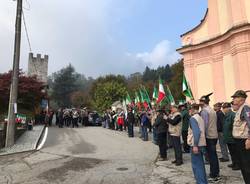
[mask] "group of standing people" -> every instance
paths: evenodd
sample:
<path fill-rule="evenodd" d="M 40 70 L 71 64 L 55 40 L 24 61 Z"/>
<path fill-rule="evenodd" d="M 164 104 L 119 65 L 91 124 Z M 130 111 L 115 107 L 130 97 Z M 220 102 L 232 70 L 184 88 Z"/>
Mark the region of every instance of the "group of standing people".
<path fill-rule="evenodd" d="M 134 137 L 134 127 L 137 121 L 137 120 L 133 111 L 132 108 L 129 108 L 127 113 L 120 109 L 116 111 L 106 110 L 108 111 L 104 112 L 103 124 L 103 128 L 107 128 L 112 130 L 121 131 L 128 131 L 128 136 L 130 137 Z"/>
<path fill-rule="evenodd" d="M 134 137 L 134 125 L 138 123 L 141 139 L 148 142 L 148 133 L 152 131 L 152 141 L 159 146 L 160 157 L 159 160 L 162 161 L 167 160 L 167 150 L 173 147 L 175 158 L 171 163 L 177 166 L 183 165 L 183 153 L 191 153 L 191 158 L 192 168 L 197 184 L 218 183 L 221 181 L 219 162 L 229 162 L 231 157 L 232 163 L 227 165 L 233 170 L 240 170 L 246 184 L 250 184 L 250 106 L 246 103 L 247 95 L 245 91 L 239 90 L 232 96 L 233 102 L 216 103 L 213 108 L 210 105 L 210 97 L 213 93 L 200 97 L 199 103 L 187 104 L 188 103 L 178 105 L 172 104 L 169 111 L 162 109 L 153 108 L 146 111 L 142 111 L 137 114 L 134 113 L 133 108 L 128 107 L 128 113 L 121 112 L 117 113 L 113 112 L 108 116 L 112 125 L 109 128 L 117 130 L 128 130 L 128 137 Z M 222 157 L 218 159 L 217 148 L 217 143 L 220 147 Z M 210 168 L 208 178 L 206 174 L 205 164 L 209 164 Z"/>
<path fill-rule="evenodd" d="M 247 95 L 245 91 L 239 90 L 232 96 L 233 100 L 232 102 L 220 103 L 215 104 L 213 109 L 209 104 L 210 100 L 209 96 L 213 93 L 201 97 L 198 104 L 194 103 L 188 108 L 182 105 L 178 107 L 176 105 L 172 105 L 170 114 L 168 114 L 163 110 L 157 110 L 157 114 L 154 125 L 156 129 L 160 151 L 161 160 L 167 160 L 167 139 L 169 134 L 175 153 L 175 160 L 171 163 L 175 163 L 178 166 L 183 164 L 182 153 L 190 150 L 192 167 L 197 184 L 217 183 L 221 180 L 219 162 L 229 162 L 229 153 L 231 158 L 232 163 L 227 166 L 235 170 L 241 170 L 243 178 L 246 184 L 250 184 L 250 106 L 246 104 Z M 217 142 L 219 143 L 222 155 L 222 157 L 218 159 L 217 150 Z M 206 161 L 210 166 L 210 171 L 208 179 L 207 177 L 205 167 Z M 182 152 L 180 139 L 181 135 L 183 140 L 183 150 Z"/>
<path fill-rule="evenodd" d="M 229 103 L 218 103 L 214 105 L 214 109 L 209 106 L 209 97 L 211 94 L 201 97 L 199 104 L 194 104 L 192 107 L 190 112 L 192 116 L 190 119 L 189 135 L 188 136 L 192 150 L 191 156 L 192 160 L 192 166 L 197 183 L 207 183 L 207 179 L 204 165 L 203 154 L 210 165 L 210 172 L 208 181 L 212 182 L 216 182 L 220 180 L 220 173 L 219 162 L 228 162 L 229 160 L 228 149 L 231 157 L 232 163 L 227 166 L 235 170 L 241 170 L 243 178 L 246 184 L 250 184 L 250 107 L 246 103 L 247 95 L 245 91 L 239 90 L 232 96 L 233 101 Z M 218 159 L 216 147 L 218 140 L 221 149 L 222 157 Z M 198 111 L 200 107 L 202 111 Z"/>
<path fill-rule="evenodd" d="M 62 109 L 61 107 L 56 113 L 56 125 L 60 126 L 59 127 L 59 128 L 63 128 L 64 126 L 69 127 L 75 128 L 79 127 L 79 124 L 85 125 L 86 126 L 88 122 L 88 113 L 86 108 L 82 109 L 75 109 L 77 108 L 67 109 L 68 108 Z"/>

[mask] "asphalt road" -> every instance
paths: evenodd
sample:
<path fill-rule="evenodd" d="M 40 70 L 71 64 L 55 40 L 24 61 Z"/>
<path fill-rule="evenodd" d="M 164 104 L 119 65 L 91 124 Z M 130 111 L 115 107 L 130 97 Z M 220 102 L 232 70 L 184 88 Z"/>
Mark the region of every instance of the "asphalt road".
<path fill-rule="evenodd" d="M 76 128 L 78 129 L 66 128 L 61 129 L 55 128 L 49 128 L 48 137 L 44 146 L 40 151 L 32 153 L 25 153 L 0 157 L 0 183 L 31 184 L 106 184 L 142 184 L 147 183 L 153 169 L 153 163 L 158 153 L 158 149 L 150 142 L 144 142 L 138 138 L 128 138 L 124 132 L 111 131 L 100 127 L 89 127 L 87 128 Z"/>

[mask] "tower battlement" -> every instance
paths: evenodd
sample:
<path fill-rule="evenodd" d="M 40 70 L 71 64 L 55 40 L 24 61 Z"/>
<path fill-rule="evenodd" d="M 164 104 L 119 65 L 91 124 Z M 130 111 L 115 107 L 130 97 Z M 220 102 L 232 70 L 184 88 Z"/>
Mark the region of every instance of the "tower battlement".
<path fill-rule="evenodd" d="M 47 84 L 48 70 L 48 64 L 49 56 L 45 54 L 43 58 L 41 54 L 37 54 L 35 57 L 33 54 L 34 53 L 29 53 L 28 70 L 28 75 L 31 76 L 37 76 L 38 80 L 39 80 Z"/>

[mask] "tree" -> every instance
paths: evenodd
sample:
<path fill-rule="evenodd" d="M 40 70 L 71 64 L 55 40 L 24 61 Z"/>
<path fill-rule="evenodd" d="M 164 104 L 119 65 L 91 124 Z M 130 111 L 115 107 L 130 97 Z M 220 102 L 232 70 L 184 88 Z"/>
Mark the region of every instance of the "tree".
<path fill-rule="evenodd" d="M 142 83 L 143 85 L 142 74 L 138 72 L 133 74 L 132 74 L 128 77 L 127 82 L 127 84 L 128 92 L 133 95 L 131 96 L 134 97 L 134 92 L 137 91 L 138 91 L 138 86 L 139 88 Z"/>
<path fill-rule="evenodd" d="M 72 105 L 71 102 L 70 97 L 71 93 L 72 93 L 79 90 L 82 87 L 79 82 L 81 77 L 82 76 L 77 73 L 76 74 L 74 67 L 70 64 L 65 68 L 64 68 L 57 72 L 52 75 L 51 92 L 50 91 L 52 99 L 54 100 L 59 107 L 69 107 Z"/>
<path fill-rule="evenodd" d="M 183 60 L 179 60 L 179 61 L 171 66 L 171 70 L 173 74 L 173 76 L 170 83 L 169 84 L 170 89 L 176 101 L 177 104 L 178 100 L 182 100 L 185 99 L 184 95 L 182 93 L 182 86 L 183 72 L 184 68 L 183 64 Z"/>
<path fill-rule="evenodd" d="M 40 105 L 42 98 L 46 98 L 46 94 L 42 92 L 42 90 L 45 86 L 43 83 L 37 80 L 36 76 L 29 77 L 24 75 L 25 74 L 21 71 L 19 72 L 18 97 L 18 102 L 17 100 L 18 105 L 18 109 L 25 109 L 26 111 L 30 111 L 32 112 Z M 8 109 L 9 97 L 10 90 L 11 76 L 11 72 L 6 73 L 0 74 L 0 87 L 1 85 L 0 92 L 0 112 L 2 113 L 6 113 Z"/>
<path fill-rule="evenodd" d="M 125 77 L 124 77 L 120 75 L 117 76 L 113 75 L 107 75 L 109 76 L 99 78 L 95 81 L 91 90 L 92 98 L 95 109 L 99 111 L 103 111 L 111 107 L 112 103 L 116 102 L 114 101 L 122 100 L 122 98 L 126 96 L 127 92 L 126 83 Z"/>
<path fill-rule="evenodd" d="M 91 100 L 89 94 L 89 93 L 82 91 L 75 91 L 77 92 L 73 92 L 70 97 L 71 103 L 73 106 L 78 108 L 83 107 L 91 107 Z"/>

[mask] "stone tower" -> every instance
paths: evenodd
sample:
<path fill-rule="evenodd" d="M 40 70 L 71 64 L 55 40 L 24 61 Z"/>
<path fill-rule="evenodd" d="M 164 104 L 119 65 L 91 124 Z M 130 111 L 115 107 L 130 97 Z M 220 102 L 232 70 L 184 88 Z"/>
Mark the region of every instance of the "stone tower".
<path fill-rule="evenodd" d="M 48 59 L 49 59 L 48 55 L 45 55 L 43 59 L 41 56 L 41 54 L 37 54 L 37 57 L 33 56 L 33 53 L 29 53 L 28 71 L 28 75 L 31 76 L 32 76 L 36 75 L 38 79 L 46 84 L 47 84 L 48 70 Z"/>

